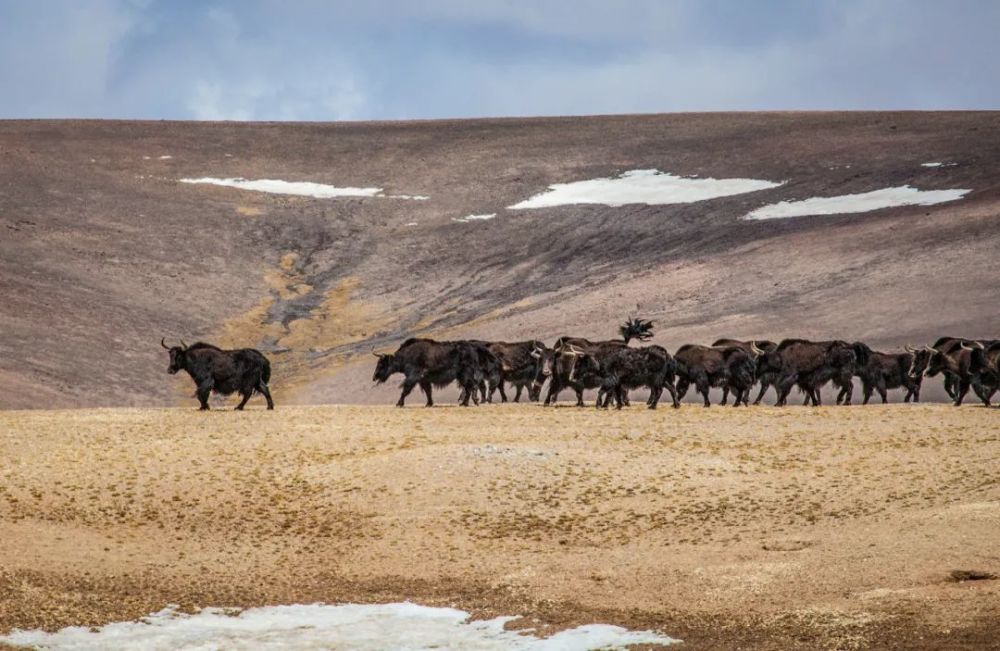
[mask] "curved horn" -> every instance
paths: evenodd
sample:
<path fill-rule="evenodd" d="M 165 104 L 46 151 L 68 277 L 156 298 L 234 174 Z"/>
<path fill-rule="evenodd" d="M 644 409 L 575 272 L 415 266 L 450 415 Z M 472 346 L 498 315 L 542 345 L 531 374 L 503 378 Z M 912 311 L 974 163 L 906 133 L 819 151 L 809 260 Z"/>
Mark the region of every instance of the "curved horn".
<path fill-rule="evenodd" d="M 181 339 L 180 341 L 179 339 L 182 348 L 186 350 L 188 347 L 185 342 Z"/>
<path fill-rule="evenodd" d="M 983 349 L 984 347 L 978 342 L 969 342 L 973 345 L 966 345 L 966 342 L 962 342 L 960 345 L 962 349 L 966 350 L 970 350 Z"/>
<path fill-rule="evenodd" d="M 165 337 L 163 338 L 161 338 L 161 346 L 165 349 L 169 350 L 170 349 L 165 343 Z"/>
<path fill-rule="evenodd" d="M 573 344 L 568 344 L 569 354 L 576 356 L 581 356 L 585 354 L 582 350 L 572 345 Z"/>
<path fill-rule="evenodd" d="M 750 345 L 752 352 L 757 356 L 762 355 L 765 351 L 757 346 L 755 340 L 751 340 Z"/>
<path fill-rule="evenodd" d="M 377 357 L 381 357 L 382 356 L 375 352 L 375 348 L 373 345 L 371 348 L 371 354 L 372 354 Z"/>
<path fill-rule="evenodd" d="M 917 350 L 908 344 L 904 346 L 904 350 L 909 353 L 913 353 Z"/>

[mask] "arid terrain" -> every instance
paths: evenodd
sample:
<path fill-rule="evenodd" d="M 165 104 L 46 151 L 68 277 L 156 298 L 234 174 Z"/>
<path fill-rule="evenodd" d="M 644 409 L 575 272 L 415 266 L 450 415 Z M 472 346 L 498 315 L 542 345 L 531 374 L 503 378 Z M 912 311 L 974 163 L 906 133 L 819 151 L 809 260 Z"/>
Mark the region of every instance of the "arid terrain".
<path fill-rule="evenodd" d="M 185 608 L 283 603 L 412 601 L 465 608 L 479 615 L 524 615 L 531 625 L 549 630 L 597 621 L 659 630 L 695 649 L 964 649 L 995 647 L 1000 635 L 1000 580 L 950 581 L 953 570 L 1000 571 L 1000 429 L 993 409 L 936 405 L 893 405 L 862 408 L 628 409 L 621 413 L 519 404 L 475 408 L 308 406 L 200 413 L 190 409 L 118 409 L 0 412 L 0 629 L 93 625 L 140 616 L 176 602 Z"/>
<path fill-rule="evenodd" d="M 670 349 L 723 336 L 865 340 L 876 349 L 931 342 L 939 336 L 998 337 L 996 253 L 1000 239 L 1000 112 L 951 112 L 853 113 L 740 113 L 373 123 L 294 124 L 79 121 L 0 121 L 0 409 L 177 405 L 192 391 L 187 378 L 167 378 L 160 337 L 260 348 L 274 360 L 273 389 L 279 404 L 392 403 L 394 390 L 370 388 L 371 346 L 387 352 L 411 335 L 513 340 L 571 335 L 608 338 L 629 314 L 656 321 L 656 342 Z M 766 180 L 778 187 L 698 202 L 667 205 L 574 205 L 525 210 L 508 209 L 554 184 L 601 178 L 645 168 L 687 177 Z M 925 190 L 970 189 L 960 201 L 829 216 L 743 221 L 747 213 L 774 202 L 868 192 L 901 185 Z M 272 179 L 381 189 L 384 196 L 319 199 L 179 182 L 202 177 Z M 492 220 L 456 222 L 472 215 L 497 214 Z M 942 398 L 936 383 L 923 397 Z"/>

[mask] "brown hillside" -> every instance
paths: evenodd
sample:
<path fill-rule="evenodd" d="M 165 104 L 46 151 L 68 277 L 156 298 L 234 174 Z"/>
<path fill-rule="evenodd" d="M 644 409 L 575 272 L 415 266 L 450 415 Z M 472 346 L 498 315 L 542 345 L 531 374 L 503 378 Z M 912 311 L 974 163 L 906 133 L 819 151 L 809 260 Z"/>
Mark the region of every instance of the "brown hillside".
<path fill-rule="evenodd" d="M 274 361 L 276 398 L 284 402 L 392 402 L 394 388 L 371 389 L 369 348 L 391 349 L 409 335 L 552 339 L 559 334 L 613 335 L 616 324 L 629 313 L 653 319 L 658 325 L 656 342 L 668 347 L 725 336 L 861 338 L 880 348 L 929 341 L 939 335 L 998 336 L 996 252 L 1000 243 L 1000 113 L 775 113 L 771 114 L 707 114 L 385 123 L 285 124 L 35 121 L 0 121 L 0 408 L 175 404 L 191 391 L 187 379 L 168 378 L 160 336 L 262 348 Z M 591 205 L 520 211 L 503 209 L 556 184 L 645 168 L 716 178 L 744 177 L 788 182 L 777 188 L 691 204 L 611 207 Z M 748 222 L 738 220 L 750 210 L 775 201 L 867 191 L 906 184 L 927 189 L 972 188 L 965 200 L 933 206 L 893 208 L 863 214 Z M 384 188 L 385 194 L 428 195 L 429 201 L 388 198 L 312 199 L 177 182 L 201 176 L 262 178 Z M 451 218 L 497 212 L 495 220 L 457 224 Z M 948 167 L 921 167 L 928 160 L 958 163 Z"/>

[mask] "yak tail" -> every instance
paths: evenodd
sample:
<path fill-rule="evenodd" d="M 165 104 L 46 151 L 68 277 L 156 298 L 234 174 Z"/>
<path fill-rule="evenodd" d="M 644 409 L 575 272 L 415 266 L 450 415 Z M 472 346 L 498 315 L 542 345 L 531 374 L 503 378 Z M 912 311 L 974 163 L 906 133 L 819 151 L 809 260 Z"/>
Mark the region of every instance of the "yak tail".
<path fill-rule="evenodd" d="M 271 374 L 271 370 L 269 361 L 265 358 L 263 361 L 261 372 L 261 380 L 266 386 L 269 382 Z"/>

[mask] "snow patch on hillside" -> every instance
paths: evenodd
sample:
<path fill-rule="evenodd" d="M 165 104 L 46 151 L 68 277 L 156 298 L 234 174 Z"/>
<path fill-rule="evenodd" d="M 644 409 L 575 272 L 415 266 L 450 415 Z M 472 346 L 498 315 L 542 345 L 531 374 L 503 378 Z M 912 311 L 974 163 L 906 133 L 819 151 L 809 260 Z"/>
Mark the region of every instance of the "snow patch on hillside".
<path fill-rule="evenodd" d="M 807 216 L 858 213 L 893 207 L 913 205 L 927 206 L 962 199 L 971 189 L 932 190 L 924 191 L 907 185 L 862 193 L 825 197 L 815 197 L 794 201 L 784 201 L 768 205 L 753 211 L 743 218 L 747 220 L 759 220 Z"/>
<path fill-rule="evenodd" d="M 509 207 L 511 209 L 533 209 L 576 204 L 600 204 L 614 207 L 632 204 L 660 205 L 689 203 L 778 187 L 783 183 L 761 180 L 737 178 L 723 179 L 682 177 L 654 169 L 628 171 L 616 177 L 595 179 L 550 185 L 547 190 Z"/>
<path fill-rule="evenodd" d="M 498 215 L 495 213 L 488 214 L 471 214 L 461 218 L 452 218 L 452 221 L 459 223 L 467 223 L 471 221 L 484 221 L 493 219 Z"/>

